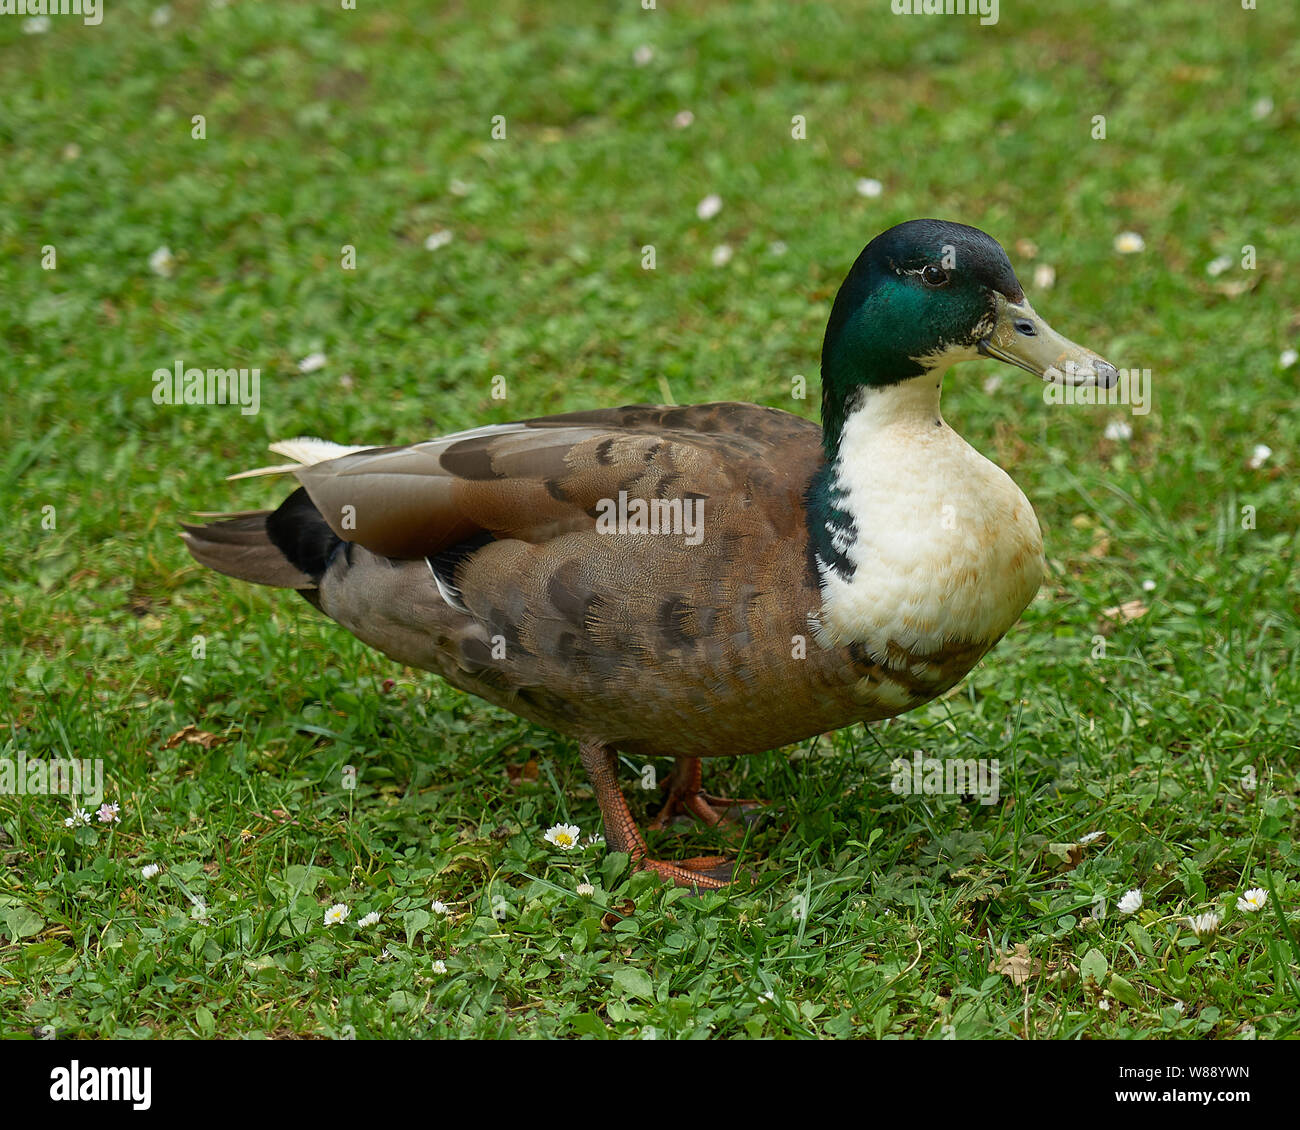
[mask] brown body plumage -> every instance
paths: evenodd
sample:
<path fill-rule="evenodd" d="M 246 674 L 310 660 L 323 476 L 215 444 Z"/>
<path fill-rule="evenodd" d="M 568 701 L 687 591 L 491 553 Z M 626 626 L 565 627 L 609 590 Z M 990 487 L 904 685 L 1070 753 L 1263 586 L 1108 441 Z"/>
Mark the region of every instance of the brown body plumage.
<path fill-rule="evenodd" d="M 711 404 L 686 408 L 634 407 L 542 419 L 473 436 L 348 455 L 296 471 L 319 511 L 347 545 L 316 585 L 321 609 L 361 639 L 403 664 L 436 672 L 455 685 L 543 726 L 637 756 L 721 757 L 761 752 L 856 722 L 899 713 L 866 694 L 873 680 L 902 681 L 914 706 L 955 685 L 994 641 L 951 641 L 941 655 L 915 655 L 895 645 L 881 662 L 857 647 L 822 648 L 809 637 L 822 600 L 809 553 L 803 498 L 823 459 L 820 428 L 792 414 L 745 404 Z M 702 541 L 690 546 L 685 534 L 598 533 L 597 505 L 624 492 L 631 499 L 688 499 L 702 506 Z M 486 532 L 495 539 L 463 555 L 446 570 L 466 613 L 442 597 L 426 559 Z M 224 564 L 193 529 L 187 536 L 195 557 L 221 571 Z M 923 677 L 910 672 L 923 659 L 939 668 Z"/>

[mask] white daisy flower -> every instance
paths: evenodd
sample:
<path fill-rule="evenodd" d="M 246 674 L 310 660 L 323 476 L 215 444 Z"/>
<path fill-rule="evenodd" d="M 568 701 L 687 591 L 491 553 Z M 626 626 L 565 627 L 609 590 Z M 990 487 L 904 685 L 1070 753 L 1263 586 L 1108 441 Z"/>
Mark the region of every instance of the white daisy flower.
<path fill-rule="evenodd" d="M 435 974 L 442 975 L 447 973 L 447 967 L 444 961 L 440 959 L 432 961 L 431 970 Z"/>
<path fill-rule="evenodd" d="M 24 21 L 22 28 L 24 34 L 43 34 L 47 32 L 51 26 L 48 16 L 34 16 Z"/>
<path fill-rule="evenodd" d="M 327 356 L 322 352 L 317 351 L 309 354 L 300 361 L 298 367 L 300 373 L 307 374 L 318 371 L 326 366 L 328 361 Z"/>
<path fill-rule="evenodd" d="M 1234 261 L 1231 256 L 1219 256 L 1209 262 L 1206 266 L 1206 273 L 1211 277 L 1217 277 L 1231 268 Z"/>
<path fill-rule="evenodd" d="M 162 277 L 171 277 L 175 266 L 175 259 L 169 248 L 165 245 L 158 248 L 149 255 L 148 262 L 151 271 Z"/>
<path fill-rule="evenodd" d="M 673 117 L 673 124 L 675 128 L 682 129 L 687 128 L 693 124 L 695 115 L 689 110 L 681 110 Z"/>
<path fill-rule="evenodd" d="M 1274 108 L 1274 104 L 1273 99 L 1269 96 L 1265 95 L 1257 99 L 1252 106 L 1251 111 L 1252 117 L 1257 120 L 1261 120 L 1269 116 L 1272 112 Z"/>
<path fill-rule="evenodd" d="M 326 910 L 324 914 L 324 925 L 329 926 L 341 924 L 349 917 L 350 913 L 349 907 L 341 903 L 335 904 Z"/>
<path fill-rule="evenodd" d="M 449 909 L 447 905 L 439 900 L 436 899 L 431 902 L 431 908 L 432 912 L 441 916 L 445 916 L 449 914 Z"/>
<path fill-rule="evenodd" d="M 1254 913 L 1264 908 L 1267 902 L 1268 896 L 1266 890 L 1259 888 L 1248 889 L 1237 901 L 1237 909 L 1247 913 Z"/>
<path fill-rule="evenodd" d="M 1262 444 L 1258 444 L 1253 449 L 1247 464 L 1250 469 L 1259 469 L 1273 454 L 1272 449 L 1266 445 Z"/>
<path fill-rule="evenodd" d="M 451 243 L 454 237 L 452 232 L 446 229 L 439 229 L 430 234 L 426 239 L 424 243 L 425 249 L 429 251 L 435 251 Z"/>
<path fill-rule="evenodd" d="M 1115 237 L 1113 245 L 1115 250 L 1121 254 L 1131 254 L 1138 253 L 1144 250 L 1145 244 L 1143 237 L 1138 233 L 1126 230 Z"/>
<path fill-rule="evenodd" d="M 1157 586 L 1156 582 L 1151 579 L 1144 579 L 1141 585 L 1142 590 L 1146 592 L 1150 592 L 1155 590 Z"/>
<path fill-rule="evenodd" d="M 879 198 L 883 193 L 883 185 L 881 181 L 873 178 L 861 178 L 856 181 L 855 188 L 857 193 L 862 196 L 868 198 Z"/>
<path fill-rule="evenodd" d="M 547 830 L 544 837 L 545 841 L 555 846 L 567 851 L 577 846 L 580 830 L 578 826 L 567 824 L 556 824 Z"/>
<path fill-rule="evenodd" d="M 90 825 L 92 821 L 91 814 L 82 808 L 77 808 L 70 817 L 64 819 L 65 827 L 72 827 L 86 825 Z"/>
<path fill-rule="evenodd" d="M 143 867 L 141 871 L 141 877 L 145 880 L 150 880 L 157 876 L 162 870 L 160 865 L 151 863 Z"/>
<path fill-rule="evenodd" d="M 1126 442 L 1132 438 L 1132 427 L 1126 420 L 1118 419 L 1108 423 L 1104 430 L 1104 438 L 1116 442 Z"/>
<path fill-rule="evenodd" d="M 1056 280 L 1055 268 L 1048 264 L 1038 264 L 1033 271 L 1033 285 L 1039 289 L 1049 289 L 1053 287 Z"/>
<path fill-rule="evenodd" d="M 362 928 L 368 928 L 378 924 L 381 917 L 378 911 L 373 911 L 360 918 L 357 925 Z"/>
<path fill-rule="evenodd" d="M 1189 927 L 1197 937 L 1202 939 L 1214 936 L 1218 931 L 1221 919 L 1217 913 L 1209 912 L 1190 917 L 1187 921 Z"/>
<path fill-rule="evenodd" d="M 576 892 L 580 897 L 589 898 L 594 896 L 595 890 L 594 885 L 584 879 L 576 888 Z"/>
<path fill-rule="evenodd" d="M 1122 896 L 1117 905 L 1120 912 L 1127 915 L 1136 913 L 1141 907 L 1143 903 L 1143 897 L 1141 889 L 1130 889 Z"/>
<path fill-rule="evenodd" d="M 709 194 L 698 203 L 696 210 L 698 218 L 702 220 L 708 220 L 719 214 L 723 206 L 722 198 L 717 194 Z"/>
<path fill-rule="evenodd" d="M 633 56 L 634 63 L 638 66 L 646 66 L 654 59 L 654 50 L 650 45 L 642 44 L 635 49 Z"/>
<path fill-rule="evenodd" d="M 711 257 L 711 262 L 714 267 L 722 267 L 731 261 L 733 254 L 733 250 L 729 245 L 723 244 L 714 248 Z"/>
<path fill-rule="evenodd" d="M 1284 369 L 1294 366 L 1300 358 L 1300 352 L 1294 349 L 1288 348 L 1283 351 L 1279 356 L 1279 366 Z"/>

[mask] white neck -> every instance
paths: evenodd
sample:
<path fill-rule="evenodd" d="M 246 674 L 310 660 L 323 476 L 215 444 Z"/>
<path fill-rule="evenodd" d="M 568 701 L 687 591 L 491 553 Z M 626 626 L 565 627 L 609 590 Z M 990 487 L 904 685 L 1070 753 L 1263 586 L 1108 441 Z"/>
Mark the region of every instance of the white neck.
<path fill-rule="evenodd" d="M 884 388 L 864 387 L 856 403 L 852 406 L 841 436 L 841 461 L 851 457 L 846 450 L 852 439 L 860 440 L 865 433 L 899 425 L 927 425 L 934 428 L 936 420 L 942 423 L 940 407 L 943 371 L 936 370 Z M 850 427 L 855 435 L 850 436 Z"/>

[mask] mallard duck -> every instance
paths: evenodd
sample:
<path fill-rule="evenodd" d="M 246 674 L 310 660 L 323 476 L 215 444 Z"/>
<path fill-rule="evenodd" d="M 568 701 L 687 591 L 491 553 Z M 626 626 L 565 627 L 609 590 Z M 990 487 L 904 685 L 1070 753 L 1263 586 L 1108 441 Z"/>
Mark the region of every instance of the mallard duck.
<path fill-rule="evenodd" d="M 911 710 L 954 687 L 1015 623 L 1038 589 L 1044 570 L 1041 533 L 1033 508 L 1011 478 L 949 428 L 940 411 L 942 377 L 953 363 L 991 356 L 1049 379 L 1113 384 L 1117 371 L 1095 354 L 1061 337 L 1032 309 L 1002 247 L 980 229 L 922 218 L 893 227 L 867 244 L 837 292 L 822 345 L 822 426 L 784 411 L 742 403 L 622 407 L 495 424 L 400 447 L 351 447 L 305 438 L 272 445 L 288 463 L 245 474 L 291 472 L 301 485 L 277 508 L 184 528 L 188 550 L 202 564 L 245 581 L 292 589 L 366 643 L 400 663 L 435 672 L 456 687 L 576 740 L 603 816 L 607 845 L 669 880 L 699 888 L 721 888 L 731 877 L 731 861 L 712 856 L 670 862 L 652 858 L 618 784 L 616 755 L 675 758 L 666 801 L 655 825 L 684 812 L 715 825 L 732 803 L 703 791 L 700 760 L 762 752 L 858 722 L 883 719 Z"/>

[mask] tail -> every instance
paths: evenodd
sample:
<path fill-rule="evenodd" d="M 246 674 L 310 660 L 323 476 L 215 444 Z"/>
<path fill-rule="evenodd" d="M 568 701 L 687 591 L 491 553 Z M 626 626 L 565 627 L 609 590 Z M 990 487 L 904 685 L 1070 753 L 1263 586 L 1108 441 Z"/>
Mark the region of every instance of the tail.
<path fill-rule="evenodd" d="M 344 543 L 330 528 L 303 488 L 298 488 L 276 511 L 260 511 L 232 516 L 201 526 L 183 525 L 182 538 L 194 560 L 220 573 L 261 585 L 299 590 L 311 603 L 317 603 L 315 591 L 335 554 Z"/>

